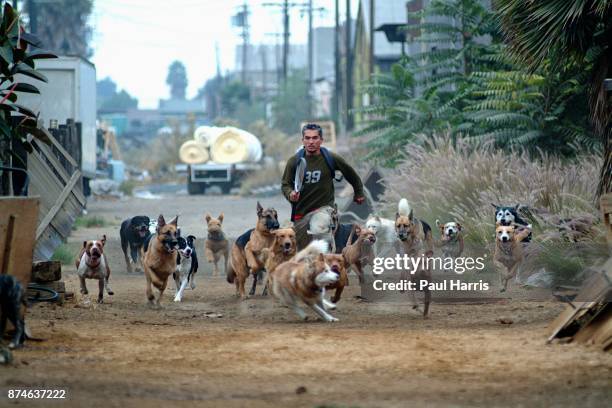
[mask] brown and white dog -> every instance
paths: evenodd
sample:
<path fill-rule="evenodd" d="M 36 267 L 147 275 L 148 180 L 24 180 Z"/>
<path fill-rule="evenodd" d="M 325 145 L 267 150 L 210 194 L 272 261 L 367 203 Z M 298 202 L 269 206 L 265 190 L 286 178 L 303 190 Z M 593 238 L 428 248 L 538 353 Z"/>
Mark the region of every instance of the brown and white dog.
<path fill-rule="evenodd" d="M 348 285 L 348 274 L 345 260 L 343 255 L 339 254 L 325 254 L 325 261 L 329 266 L 332 271 L 338 275 L 338 280 L 333 283 L 326 286 L 324 290 L 330 290 L 335 289 L 335 293 L 331 299 L 331 304 L 325 304 L 329 307 L 335 310 L 335 306 L 340 300 L 344 287 Z"/>
<path fill-rule="evenodd" d="M 262 256 L 265 262 L 264 265 L 269 278 L 271 272 L 280 264 L 289 260 L 294 257 L 297 251 L 296 234 L 293 228 L 289 227 L 290 228 L 281 228 L 272 232 L 275 238 L 272 245 L 268 248 L 262 249 Z M 269 285 L 266 279 L 266 285 L 262 294 L 266 296 Z"/>
<path fill-rule="evenodd" d="M 413 214 L 413 210 L 411 209 L 407 216 L 396 212 L 395 228 L 397 236 L 399 240 L 399 252 L 410 257 L 429 257 L 433 256 L 433 239 L 431 227 L 426 222 L 416 219 Z M 431 300 L 431 294 L 429 286 L 432 273 L 429 267 L 429 262 L 423 262 L 421 268 L 416 271 L 410 271 L 402 270 L 401 278 L 415 282 L 417 287 L 421 287 L 420 282 L 426 280 L 428 284 L 424 286 L 423 290 L 424 294 L 424 307 L 423 316 L 427 319 Z M 415 291 L 410 291 L 413 305 L 413 309 L 418 310 L 416 299 Z"/>
<path fill-rule="evenodd" d="M 441 248 L 443 257 L 448 258 L 455 258 L 460 257 L 464 249 L 464 244 L 461 224 L 457 222 L 448 222 L 443 224 L 436 218 L 436 224 L 440 232 L 441 238 L 436 244 L 436 246 Z"/>
<path fill-rule="evenodd" d="M 358 276 L 360 285 L 364 282 L 364 274 L 363 269 L 365 266 L 373 263 L 375 256 L 374 246 L 376 241 L 375 233 L 371 230 L 366 228 L 363 228 L 356 224 L 354 224 L 345 247 L 342 252 L 348 270 L 353 269 Z M 357 240 L 351 244 L 354 233 L 357 235 Z"/>
<path fill-rule="evenodd" d="M 205 243 L 205 255 L 208 262 L 213 264 L 213 275 L 219 275 L 218 263 L 222 256 L 224 260 L 224 271 L 227 275 L 229 248 L 229 243 L 222 229 L 222 223 L 225 215 L 222 212 L 217 218 L 213 218 L 208 212 L 205 216 L 208 234 Z"/>
<path fill-rule="evenodd" d="M 291 260 L 280 264 L 270 275 L 271 290 L 274 297 L 292 309 L 302 320 L 306 320 L 307 315 L 298 304 L 300 300 L 314 311 L 323 319 L 329 323 L 339 320 L 326 312 L 328 302 L 325 301 L 323 296 L 325 287 L 331 285 L 338 280 L 338 275 L 332 271 L 325 261 L 324 254 L 328 249 L 328 243 L 322 240 L 314 240 L 306 248 L 301 251 Z"/>
<path fill-rule="evenodd" d="M 96 240 L 84 241 L 78 257 L 75 262 L 77 269 L 77 274 L 80 280 L 80 290 L 82 294 L 88 294 L 85 279 L 97 279 L 99 283 L 98 303 L 103 303 L 103 294 L 105 287 L 108 294 L 112 296 L 114 294 L 109 285 L 109 279 L 111 271 L 104 252 L 104 246 L 106 242 L 106 235 L 103 235 L 102 240 Z"/>
<path fill-rule="evenodd" d="M 278 229 L 279 225 L 277 211 L 271 207 L 264 210 L 260 203 L 257 201 L 257 215 L 258 219 L 255 229 L 251 231 L 246 245 L 241 246 L 240 240 L 236 240 L 231 249 L 230 262 L 227 272 L 227 281 L 236 285 L 237 293 L 243 300 L 247 298 L 245 291 L 245 283 L 249 275 L 253 275 L 254 281 L 249 295 L 254 295 L 259 272 L 264 268 L 264 262 L 262 256 L 262 250 L 271 246 L 275 238 L 273 231 Z"/>
<path fill-rule="evenodd" d="M 504 292 L 507 288 L 508 281 L 517 275 L 518 268 L 524 257 L 522 240 L 526 238 L 531 232 L 531 223 L 525 227 L 514 224 L 505 226 L 498 222 L 496 224 L 496 245 L 494 255 L 494 261 L 499 270 L 501 287 L 500 292 Z"/>
<path fill-rule="evenodd" d="M 145 251 L 143 259 L 144 273 L 146 280 L 146 295 L 150 306 L 159 308 L 161 299 L 169 278 L 176 270 L 177 264 L 177 258 L 178 238 L 180 233 L 177 226 L 178 216 L 174 217 L 169 223 L 166 223 L 163 215 L 159 215 L 157 223 L 156 234 L 150 236 L 144 247 Z M 155 286 L 160 291 L 156 300 L 152 290 L 151 285 Z"/>

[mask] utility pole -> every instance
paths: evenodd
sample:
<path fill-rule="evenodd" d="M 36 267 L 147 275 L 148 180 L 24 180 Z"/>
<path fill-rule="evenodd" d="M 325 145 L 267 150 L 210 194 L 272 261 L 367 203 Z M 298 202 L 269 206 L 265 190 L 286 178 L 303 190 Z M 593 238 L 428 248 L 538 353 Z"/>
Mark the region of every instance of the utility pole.
<path fill-rule="evenodd" d="M 372 75 L 374 71 L 374 58 L 375 46 L 374 41 L 375 31 L 375 0 L 370 0 L 370 20 L 369 24 L 370 28 L 369 37 L 370 42 L 369 51 L 369 78 L 371 79 Z"/>
<path fill-rule="evenodd" d="M 311 117 L 313 116 L 314 96 L 314 46 L 313 23 L 313 0 L 309 0 L 308 3 L 308 113 Z"/>
<path fill-rule="evenodd" d="M 335 0 L 335 19 L 334 42 L 334 72 L 335 76 L 334 85 L 333 110 L 333 117 L 339 127 L 341 118 L 340 113 L 341 86 L 342 82 L 340 68 L 340 38 L 341 34 L 340 25 L 339 0 Z"/>
<path fill-rule="evenodd" d="M 289 18 L 289 0 L 284 0 L 283 5 L 283 54 L 282 77 L 282 81 L 286 80 L 288 72 L 289 44 L 289 39 L 290 35 L 289 30 L 290 25 Z"/>
<path fill-rule="evenodd" d="M 351 0 L 346 0 L 346 26 L 345 31 L 346 35 L 345 39 L 346 65 L 346 102 L 345 106 L 346 112 L 346 129 L 351 130 L 353 126 L 353 119 L 351 111 L 353 107 L 353 71 L 352 73 L 353 67 L 351 41 Z"/>
<path fill-rule="evenodd" d="M 248 58 L 249 36 L 249 27 L 248 16 L 249 12 L 248 7 L 246 0 L 243 5 L 242 16 L 242 35 L 243 40 L 242 61 L 242 68 L 241 79 L 243 84 L 247 84 L 247 64 Z"/>

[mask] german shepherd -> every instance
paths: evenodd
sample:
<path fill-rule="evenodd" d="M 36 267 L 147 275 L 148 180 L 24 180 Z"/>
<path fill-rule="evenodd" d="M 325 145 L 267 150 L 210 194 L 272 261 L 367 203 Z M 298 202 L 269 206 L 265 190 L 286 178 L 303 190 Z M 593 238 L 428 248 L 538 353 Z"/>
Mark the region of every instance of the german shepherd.
<path fill-rule="evenodd" d="M 260 203 L 257 201 L 257 214 L 258 220 L 255 229 L 251 231 L 247 244 L 242 246 L 238 239 L 231 247 L 230 262 L 227 272 L 227 281 L 236 285 L 237 293 L 243 300 L 247 298 L 245 291 L 245 282 L 249 275 L 253 275 L 254 281 L 249 295 L 254 295 L 257 282 L 258 274 L 264 267 L 264 262 L 262 258 L 262 250 L 271 246 L 274 242 L 275 236 L 272 232 L 278 229 L 279 225 L 277 211 L 273 208 L 268 208 L 264 210 Z"/>
<path fill-rule="evenodd" d="M 429 257 L 433 256 L 433 249 L 434 245 L 431 227 L 426 222 L 416 219 L 413 214 L 413 210 L 411 208 L 408 214 L 396 213 L 395 228 L 399 243 L 400 252 L 411 257 L 418 257 L 422 256 Z M 408 279 L 420 287 L 420 281 L 424 280 L 431 283 L 432 273 L 430 268 L 423 268 L 407 276 L 408 271 L 402 270 L 401 279 Z M 427 320 L 431 299 L 431 294 L 428 284 L 424 289 L 424 306 L 423 317 Z M 416 302 L 416 296 L 414 291 L 410 291 L 413 304 L 413 309 L 418 310 L 418 306 Z"/>
<path fill-rule="evenodd" d="M 168 278 L 176 271 L 177 263 L 177 257 L 178 239 L 180 232 L 177 226 L 178 216 L 174 217 L 169 223 L 166 223 L 163 215 L 159 215 L 157 225 L 156 234 L 150 236 L 150 239 L 145 243 L 143 260 L 144 272 L 146 279 L 146 295 L 150 306 L 160 308 L 160 301 L 167 284 Z M 151 285 L 155 286 L 160 291 L 156 301 L 152 291 Z"/>

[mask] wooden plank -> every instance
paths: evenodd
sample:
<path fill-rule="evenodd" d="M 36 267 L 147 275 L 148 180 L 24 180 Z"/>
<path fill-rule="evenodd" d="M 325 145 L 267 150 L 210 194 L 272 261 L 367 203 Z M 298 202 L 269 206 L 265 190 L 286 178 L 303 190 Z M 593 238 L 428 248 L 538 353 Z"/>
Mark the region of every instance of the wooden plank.
<path fill-rule="evenodd" d="M 46 215 L 43 220 L 39 225 L 36 231 L 36 239 L 38 239 L 49 224 L 52 221 L 56 214 L 64 203 L 68 196 L 72 191 L 75 185 L 79 179 L 81 174 L 80 171 L 77 170 L 72 176 L 69 182 L 64 188 L 62 192 L 51 209 Z"/>
<path fill-rule="evenodd" d="M 70 177 L 60 162 L 58 158 L 54 155 L 49 147 L 43 143 L 39 143 L 35 145 L 37 145 L 43 153 L 43 157 L 47 159 L 52 166 L 54 170 L 58 173 L 65 183 L 69 182 Z M 86 205 L 86 199 L 83 194 L 81 190 L 80 184 L 77 189 L 75 189 L 74 193 L 79 202 L 84 206 Z M 46 164 L 44 159 L 41 156 L 41 162 Z"/>
<path fill-rule="evenodd" d="M 74 168 L 79 168 L 78 164 L 75 160 L 66 150 L 56 139 L 47 129 L 43 128 L 42 129 L 46 134 L 51 141 L 52 143 L 58 150 Z"/>
<path fill-rule="evenodd" d="M 6 269 L 1 271 L 0 273 L 7 273 L 14 276 L 25 286 L 30 281 L 33 249 L 35 241 L 35 233 L 39 208 L 39 199 L 36 197 L 0 197 L 0 265 L 5 265 Z M 12 241 L 19 244 L 7 248 L 7 235 L 11 216 L 14 224 Z"/>

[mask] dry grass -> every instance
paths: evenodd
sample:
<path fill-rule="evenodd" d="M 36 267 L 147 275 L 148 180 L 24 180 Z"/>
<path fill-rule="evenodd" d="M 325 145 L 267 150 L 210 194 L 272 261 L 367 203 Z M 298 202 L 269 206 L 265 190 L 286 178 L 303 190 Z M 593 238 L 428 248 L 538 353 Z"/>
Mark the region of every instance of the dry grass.
<path fill-rule="evenodd" d="M 533 211 L 534 235 L 532 266 L 557 268 L 574 237 L 559 230 L 559 220 L 581 218 L 593 221 L 587 224 L 588 234 L 578 237 L 581 241 L 580 250 L 572 254 L 571 262 L 564 264 L 565 275 L 575 274 L 583 267 L 600 259 L 605 246 L 602 226 L 596 222 L 600 213 L 593 202 L 601 161 L 600 155 L 586 153 L 570 161 L 542 154 L 538 157 L 529 157 L 526 153 L 495 150 L 489 145 L 469 146 L 460 141 L 454 144 L 446 137 L 439 136 L 420 145 L 414 144 L 406 146 L 404 159 L 385 181 L 388 188 L 383 198 L 382 210 L 388 215 L 394 214 L 399 199 L 406 196 L 414 210 L 416 216 L 425 220 L 433 226 L 437 218 L 443 221 L 457 220 L 463 224 L 466 242 L 479 252 L 491 252 L 494 245 L 494 210 L 491 204 L 506 205 L 522 204 L 529 207 Z"/>

